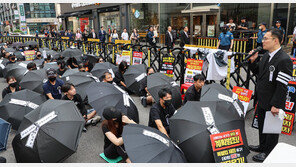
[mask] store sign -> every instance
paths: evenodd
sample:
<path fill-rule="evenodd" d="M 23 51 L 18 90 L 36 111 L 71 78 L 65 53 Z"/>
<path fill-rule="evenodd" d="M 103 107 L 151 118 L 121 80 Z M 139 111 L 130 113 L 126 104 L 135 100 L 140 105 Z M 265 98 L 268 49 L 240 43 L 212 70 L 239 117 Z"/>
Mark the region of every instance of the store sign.
<path fill-rule="evenodd" d="M 48 22 L 52 22 L 53 23 L 57 21 L 57 19 L 55 18 L 30 18 L 32 19 L 28 19 L 25 21 L 30 22 L 37 23 Z"/>
<path fill-rule="evenodd" d="M 94 42 L 100 42 L 100 39 L 98 39 L 88 38 L 87 41 Z"/>
<path fill-rule="evenodd" d="M 217 163 L 246 163 L 247 161 L 246 157 L 247 157 L 249 151 L 248 151 L 244 145 L 240 129 L 235 129 L 237 130 L 233 130 L 216 134 L 210 135 L 210 138 L 213 152 L 215 161 Z"/>
<path fill-rule="evenodd" d="M 24 32 L 26 35 L 27 31 L 27 27 L 25 15 L 24 4 L 22 3 L 17 4 L 19 5 L 19 12 L 20 26 L 20 30 Z"/>
<path fill-rule="evenodd" d="M 75 8 L 87 6 L 91 5 L 95 5 L 97 3 L 72 3 L 71 6 L 73 9 Z"/>
<path fill-rule="evenodd" d="M 14 10 L 15 19 L 19 19 L 19 11 L 18 10 Z"/>
<path fill-rule="evenodd" d="M 115 44 L 119 44 L 117 43 L 124 44 L 131 44 L 131 40 L 115 40 Z"/>
<path fill-rule="evenodd" d="M 139 18 L 140 17 L 140 13 L 137 9 L 134 14 L 135 18 Z"/>
<path fill-rule="evenodd" d="M 80 29 L 83 33 L 85 28 L 86 29 L 89 24 L 89 18 L 87 17 L 85 18 L 79 18 L 80 24 Z"/>

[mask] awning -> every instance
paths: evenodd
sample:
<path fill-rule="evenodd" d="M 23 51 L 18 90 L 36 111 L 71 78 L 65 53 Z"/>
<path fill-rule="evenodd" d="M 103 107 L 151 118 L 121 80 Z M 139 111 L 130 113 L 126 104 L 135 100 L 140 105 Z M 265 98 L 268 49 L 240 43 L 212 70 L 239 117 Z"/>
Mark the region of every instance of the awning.
<path fill-rule="evenodd" d="M 79 16 L 87 14 L 91 14 L 93 12 L 91 10 L 87 10 L 85 11 L 81 11 L 69 13 L 65 13 L 57 17 L 58 18 L 64 18 L 68 17 Z"/>
<path fill-rule="evenodd" d="M 207 6 L 203 6 L 193 7 L 192 9 L 186 10 L 182 10 L 181 13 L 198 13 L 207 12 L 218 11 L 220 7 L 216 5 L 211 5 Z"/>

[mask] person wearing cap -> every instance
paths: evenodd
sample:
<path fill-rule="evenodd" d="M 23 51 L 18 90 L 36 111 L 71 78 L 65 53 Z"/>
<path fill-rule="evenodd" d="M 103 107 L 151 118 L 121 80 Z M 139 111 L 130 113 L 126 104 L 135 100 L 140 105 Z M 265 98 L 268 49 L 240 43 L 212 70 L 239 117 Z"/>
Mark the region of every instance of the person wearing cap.
<path fill-rule="evenodd" d="M 89 109 L 86 109 L 85 103 L 83 101 L 80 95 L 76 93 L 76 91 L 75 86 L 71 83 L 64 83 L 66 84 L 62 85 L 61 90 L 64 94 L 64 95 L 62 98 L 62 100 L 69 100 L 73 101 L 79 110 L 82 116 L 84 117 L 86 126 L 92 124 L 94 127 L 101 119 L 101 117 L 100 116 L 96 116 L 96 112 L 93 108 Z M 86 128 L 84 127 L 83 131 L 86 131 Z"/>
<path fill-rule="evenodd" d="M 229 30 L 228 32 L 228 27 L 225 25 L 222 29 L 222 31 L 219 36 L 219 40 L 217 45 L 217 49 L 225 50 L 228 51 L 232 51 L 233 43 L 234 43 L 234 39 L 233 35 Z"/>
<path fill-rule="evenodd" d="M 260 22 L 259 30 L 257 34 L 257 37 L 250 37 L 253 39 L 257 39 L 257 47 L 261 46 L 262 48 L 263 46 L 262 41 L 265 34 L 266 34 L 267 30 L 266 25 L 268 25 L 264 22 L 262 22 L 261 24 Z M 265 52 L 265 50 L 261 49 L 263 50 L 259 51 L 259 54 L 264 54 Z"/>
<path fill-rule="evenodd" d="M 173 105 L 172 104 L 172 91 L 166 88 L 162 88 L 158 93 L 159 97 L 159 101 L 158 102 L 153 104 L 150 110 L 148 127 L 149 126 L 157 129 L 169 137 L 170 132 L 169 123 L 168 119 L 175 113 L 175 109 Z"/>
<path fill-rule="evenodd" d="M 241 18 L 241 23 L 238 27 L 239 30 L 248 30 L 248 23 L 246 22 L 246 18 L 244 17 Z"/>
<path fill-rule="evenodd" d="M 201 91 L 201 90 L 205 83 L 205 79 L 203 75 L 202 74 L 198 74 L 193 77 L 194 81 L 193 85 L 190 86 L 187 90 L 185 94 L 184 101 L 183 100 L 183 104 L 184 106 L 187 101 L 200 101 Z"/>
<path fill-rule="evenodd" d="M 16 62 L 16 57 L 17 56 L 13 55 L 10 54 L 8 58 L 9 60 L 6 64 L 6 65 L 11 64 L 17 63 Z"/>
<path fill-rule="evenodd" d="M 283 43 L 285 34 L 285 30 L 282 26 L 281 28 L 281 22 L 282 21 L 278 20 L 276 22 L 276 27 L 274 28 L 281 30 L 283 34 L 283 37 L 281 43 Z"/>
<path fill-rule="evenodd" d="M 106 107 L 103 112 L 103 117 L 106 119 L 101 123 L 102 130 L 104 134 L 104 153 L 107 158 L 114 159 L 118 157 L 119 156 L 121 156 L 124 161 L 128 163 L 131 163 L 130 159 L 129 159 L 124 147 L 123 137 L 122 139 L 123 126 L 127 124 L 135 124 L 135 122 L 124 115 L 120 112 L 114 107 Z"/>
<path fill-rule="evenodd" d="M 46 72 L 48 79 L 48 81 L 43 84 L 43 87 L 44 93 L 48 99 L 61 99 L 62 95 L 61 90 L 61 88 L 64 83 L 62 80 L 57 78 L 57 71 L 55 69 L 49 68 Z"/>

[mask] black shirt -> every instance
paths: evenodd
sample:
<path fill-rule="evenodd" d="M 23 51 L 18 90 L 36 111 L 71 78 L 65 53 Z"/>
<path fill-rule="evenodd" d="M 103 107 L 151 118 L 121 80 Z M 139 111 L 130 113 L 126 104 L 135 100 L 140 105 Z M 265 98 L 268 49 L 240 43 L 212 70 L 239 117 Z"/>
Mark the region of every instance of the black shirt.
<path fill-rule="evenodd" d="M 2 94 L 2 100 L 7 94 L 12 93 L 9 87 L 10 86 L 6 87 L 7 88 L 3 89 Z M 15 92 L 22 90 L 20 86 L 16 86 L 16 88 Z"/>
<path fill-rule="evenodd" d="M 91 63 L 88 63 L 86 66 L 88 70 L 86 71 L 90 72 L 93 68 L 95 66 Z"/>
<path fill-rule="evenodd" d="M 108 128 L 109 127 L 105 124 L 102 125 L 102 130 L 104 134 L 104 149 L 107 148 L 111 143 L 112 145 L 112 143 L 105 134 L 106 133 L 110 131 Z M 115 136 L 118 137 L 122 137 L 119 135 Z"/>
<path fill-rule="evenodd" d="M 65 68 L 62 72 L 59 68 L 57 71 L 57 73 L 60 77 L 61 76 L 65 73 L 66 70 L 67 72 L 67 68 Z"/>
<path fill-rule="evenodd" d="M 201 92 L 201 88 L 199 91 L 196 90 L 194 85 L 191 85 L 187 90 L 185 94 L 184 100 L 183 103 L 184 104 L 188 101 L 200 101 Z"/>
<path fill-rule="evenodd" d="M 150 110 L 149 119 L 148 127 L 149 126 L 158 129 L 156 124 L 155 121 L 156 120 L 161 120 L 162 123 L 167 132 L 169 133 L 169 127 L 168 118 L 169 118 L 174 114 L 175 110 L 175 109 L 172 104 L 170 106 L 165 108 L 165 110 L 160 104 L 160 102 L 156 102 L 158 103 L 153 104 Z"/>
<path fill-rule="evenodd" d="M 248 23 L 246 21 L 245 23 L 241 23 L 240 26 L 243 27 L 247 27 L 248 29 Z"/>
<path fill-rule="evenodd" d="M 140 81 L 140 87 L 139 90 L 140 88 L 139 92 L 140 90 L 140 96 L 146 96 L 147 94 L 146 89 L 145 89 L 147 86 L 147 77 L 146 77 Z"/>
<path fill-rule="evenodd" d="M 80 114 L 81 112 L 82 116 L 87 115 L 87 114 L 86 110 L 85 105 L 82 100 L 81 96 L 79 94 L 75 94 L 72 100 L 80 111 Z M 67 95 L 63 96 L 62 100 L 71 100 L 66 96 Z"/>
<path fill-rule="evenodd" d="M 115 72 L 115 76 L 114 81 L 118 86 L 122 86 L 120 82 L 120 81 L 124 82 L 124 78 L 122 73 L 118 70 Z"/>

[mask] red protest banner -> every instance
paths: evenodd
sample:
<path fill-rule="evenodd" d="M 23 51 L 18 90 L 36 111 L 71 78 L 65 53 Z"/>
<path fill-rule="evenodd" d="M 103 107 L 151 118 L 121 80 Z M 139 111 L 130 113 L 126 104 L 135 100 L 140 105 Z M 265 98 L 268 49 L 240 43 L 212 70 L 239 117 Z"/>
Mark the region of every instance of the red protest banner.
<path fill-rule="evenodd" d="M 248 89 L 243 88 L 236 86 L 234 86 L 232 91 L 238 95 L 238 99 L 242 101 L 244 101 L 248 103 L 250 102 L 252 95 L 253 91 Z"/>

